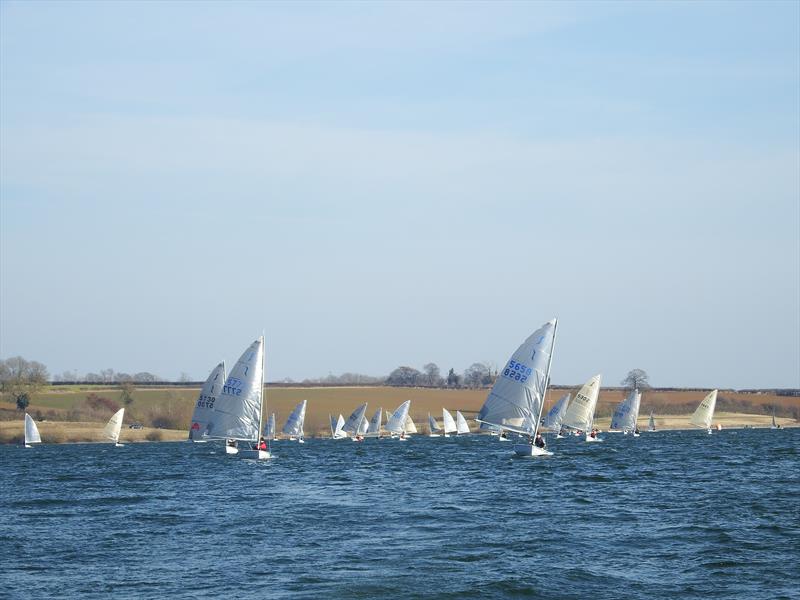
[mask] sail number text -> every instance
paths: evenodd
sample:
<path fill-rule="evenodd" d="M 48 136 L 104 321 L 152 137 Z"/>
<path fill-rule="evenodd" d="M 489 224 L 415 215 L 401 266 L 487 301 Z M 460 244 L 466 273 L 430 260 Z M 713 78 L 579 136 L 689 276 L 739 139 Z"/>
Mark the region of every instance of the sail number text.
<path fill-rule="evenodd" d="M 503 372 L 503 376 L 518 382 L 525 382 L 532 373 L 532 369 L 519 362 L 512 360 L 511 359 Z"/>
<path fill-rule="evenodd" d="M 197 402 L 197 407 L 202 408 L 213 408 L 215 400 L 216 400 L 215 396 L 205 395 L 201 394 Z"/>
<path fill-rule="evenodd" d="M 237 378 L 229 377 L 223 386 L 223 393 L 228 395 L 237 396 L 241 395 L 243 381 Z"/>

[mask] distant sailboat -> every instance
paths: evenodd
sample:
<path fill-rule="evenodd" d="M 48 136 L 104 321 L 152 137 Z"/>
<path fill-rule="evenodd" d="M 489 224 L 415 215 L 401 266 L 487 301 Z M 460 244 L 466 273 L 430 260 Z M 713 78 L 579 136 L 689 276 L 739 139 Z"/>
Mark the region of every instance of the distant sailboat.
<path fill-rule="evenodd" d="M 265 438 L 268 440 L 274 440 L 276 436 L 276 417 L 275 413 L 271 413 L 264 430 Z"/>
<path fill-rule="evenodd" d="M 347 433 L 343 429 L 345 422 L 343 415 L 339 414 L 338 418 L 329 415 L 331 426 L 331 435 L 333 439 L 342 439 L 347 437 Z"/>
<path fill-rule="evenodd" d="M 199 395 L 196 401 L 189 431 L 189 439 L 194 442 L 204 442 L 214 439 L 220 439 L 214 435 L 215 425 L 214 421 L 216 413 L 215 408 L 216 399 L 226 378 L 225 364 L 223 360 L 214 368 L 201 388 Z"/>
<path fill-rule="evenodd" d="M 404 434 L 408 435 L 419 433 L 418 432 L 417 428 L 410 415 L 407 415 L 404 430 Z"/>
<path fill-rule="evenodd" d="M 443 437 L 448 438 L 450 433 L 457 432 L 457 426 L 451 414 L 447 409 L 443 408 Z"/>
<path fill-rule="evenodd" d="M 528 337 L 513 354 L 499 376 L 482 407 L 476 420 L 509 431 L 529 436 L 529 444 L 515 444 L 514 449 L 515 453 L 521 456 L 534 456 L 551 455 L 552 453 L 533 443 L 539 426 L 548 385 L 557 325 L 557 320 L 553 319 L 545 324 Z"/>
<path fill-rule="evenodd" d="M 690 419 L 691 424 L 704 429 L 711 435 L 712 431 L 711 427 L 718 393 L 718 390 L 715 389 L 704 398 Z"/>
<path fill-rule="evenodd" d="M 655 432 L 656 430 L 653 412 L 652 408 L 651 411 L 649 418 L 648 427 L 648 432 Z"/>
<path fill-rule="evenodd" d="M 303 400 L 298 404 L 290 415 L 282 430 L 283 434 L 290 436 L 290 440 L 294 440 L 296 438 L 299 443 L 304 443 L 304 433 L 303 428 L 307 405 L 307 400 Z"/>
<path fill-rule="evenodd" d="M 24 426 L 24 448 L 32 448 L 31 444 L 37 443 L 41 443 L 41 438 L 36 423 L 29 414 L 25 413 Z"/>
<path fill-rule="evenodd" d="M 560 398 L 553 406 L 544 418 L 542 426 L 552 432 L 558 433 L 558 437 L 564 437 L 559 434 L 561 429 L 563 417 L 568 407 L 571 396 L 571 394 L 567 393 Z"/>
<path fill-rule="evenodd" d="M 442 430 L 441 429 L 435 419 L 428 412 L 429 436 L 432 437 L 440 437 L 438 432 Z"/>
<path fill-rule="evenodd" d="M 400 440 L 405 441 L 405 429 L 411 401 L 407 400 L 398 407 L 392 414 L 387 421 L 386 428 L 389 433 L 400 437 Z"/>
<path fill-rule="evenodd" d="M 615 410 L 612 417 L 610 429 L 615 430 L 622 430 L 625 434 L 637 431 L 637 423 L 641 397 L 641 392 L 634 388 L 628 394 Z"/>
<path fill-rule="evenodd" d="M 382 416 L 383 412 L 382 408 L 378 408 L 369 423 L 368 429 L 365 434 L 365 437 L 380 437 Z"/>
<path fill-rule="evenodd" d="M 599 374 L 593 377 L 583 386 L 570 403 L 562 421 L 564 426 L 585 432 L 585 438 L 587 442 L 592 442 L 603 441 L 598 437 L 592 437 L 590 432 L 592 431 L 594 414 L 599 395 L 599 391 L 601 383 L 601 375 Z"/>
<path fill-rule="evenodd" d="M 363 438 L 359 435 L 359 428 L 366 412 L 367 408 L 367 403 L 363 403 L 354 410 L 348 418 L 342 428 L 342 430 L 350 435 L 352 440 L 358 442 L 362 441 Z"/>
<path fill-rule="evenodd" d="M 119 443 L 119 439 L 124 415 L 124 408 L 121 408 L 110 418 L 103 431 L 104 436 L 108 439 L 114 442 L 116 447 L 121 447 L 125 445 Z"/>
<path fill-rule="evenodd" d="M 258 448 L 259 436 L 261 435 L 264 403 L 264 339 L 261 335 L 243 353 L 227 376 L 214 404 L 213 435 L 227 440 L 226 453 L 237 454 L 241 457 L 261 460 L 271 458 L 270 450 Z M 245 442 L 257 447 L 238 449 L 236 446 L 238 442 Z"/>
<path fill-rule="evenodd" d="M 462 434 L 469 434 L 470 430 L 469 426 L 466 420 L 461 412 L 457 410 L 456 413 L 456 418 L 457 434 L 461 435 Z"/>

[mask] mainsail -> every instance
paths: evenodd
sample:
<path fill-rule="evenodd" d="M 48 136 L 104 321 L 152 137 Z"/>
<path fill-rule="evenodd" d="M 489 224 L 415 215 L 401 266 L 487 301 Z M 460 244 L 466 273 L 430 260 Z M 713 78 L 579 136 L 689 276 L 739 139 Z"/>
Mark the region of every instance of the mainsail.
<path fill-rule="evenodd" d="M 265 435 L 266 439 L 271 440 L 275 440 L 276 424 L 276 417 L 275 413 L 271 413 L 264 430 Z"/>
<path fill-rule="evenodd" d="M 466 420 L 460 411 L 456 411 L 456 416 L 457 434 L 465 434 L 470 433 L 470 429 L 468 424 Z"/>
<path fill-rule="evenodd" d="M 718 393 L 718 390 L 715 389 L 706 396 L 695 411 L 690 420 L 690 424 L 706 429 L 710 429 Z"/>
<path fill-rule="evenodd" d="M 41 438 L 36 424 L 30 415 L 26 413 L 25 416 L 25 444 L 41 443 Z"/>
<path fill-rule="evenodd" d="M 124 416 L 124 408 L 121 408 L 110 418 L 103 431 L 104 436 L 114 442 L 118 443 Z"/>
<path fill-rule="evenodd" d="M 593 377 L 583 386 L 570 403 L 566 411 L 562 420 L 562 425 L 572 428 L 581 430 L 588 432 L 592 427 L 593 419 L 601 382 L 601 375 L 599 374 Z"/>
<path fill-rule="evenodd" d="M 652 409 L 651 411 L 648 426 L 648 431 L 652 431 L 650 432 L 656 431 L 655 423 Z"/>
<path fill-rule="evenodd" d="M 553 319 L 531 334 L 513 354 L 499 376 L 477 416 L 477 420 L 509 430 L 531 435 L 535 433 L 542 409 L 556 328 L 556 319 Z"/>
<path fill-rule="evenodd" d="M 383 413 L 382 408 L 378 408 L 369 423 L 369 426 L 366 435 L 372 437 L 377 437 L 380 433 L 382 414 Z"/>
<path fill-rule="evenodd" d="M 632 389 L 626 397 L 618 406 L 615 410 L 612 417 L 610 428 L 614 430 L 635 431 L 637 422 L 641 397 L 641 393 L 636 389 Z"/>
<path fill-rule="evenodd" d="M 443 408 L 443 428 L 445 435 L 457 431 L 457 427 L 455 422 L 451 414 L 447 409 Z"/>
<path fill-rule="evenodd" d="M 435 419 L 428 413 L 429 432 L 432 434 L 437 432 L 441 430 L 441 429 Z"/>
<path fill-rule="evenodd" d="M 339 413 L 338 418 L 329 415 L 331 427 L 331 434 L 333 439 L 338 439 L 347 437 L 347 433 L 343 431 L 343 427 L 345 423 L 343 416 Z"/>
<path fill-rule="evenodd" d="M 226 378 L 225 364 L 224 360 L 214 368 L 201 388 L 193 413 L 189 433 L 190 440 L 215 438 L 213 432 L 216 428 L 215 421 L 216 412 L 215 405 L 218 395 Z"/>
<path fill-rule="evenodd" d="M 419 433 L 410 415 L 407 415 L 406 419 L 405 424 L 404 430 L 406 434 L 414 434 Z"/>
<path fill-rule="evenodd" d="M 244 352 L 228 375 L 222 388 L 218 393 L 213 407 L 214 411 L 213 428 L 208 434 L 215 437 L 256 442 L 260 433 L 263 396 L 263 363 L 264 341 L 262 336 L 251 344 Z"/>
<path fill-rule="evenodd" d="M 411 400 L 407 400 L 398 407 L 387 421 L 386 428 L 390 433 L 397 434 L 403 433 L 408 415 Z"/>
<path fill-rule="evenodd" d="M 342 428 L 344 431 L 355 436 L 358 434 L 358 429 L 367 409 L 367 403 L 358 406 L 349 417 Z"/>
<path fill-rule="evenodd" d="M 358 435 L 364 436 L 368 430 L 369 426 L 369 422 L 366 417 L 366 415 L 362 416 L 361 422 L 358 428 Z"/>
<path fill-rule="evenodd" d="M 281 432 L 286 435 L 303 437 L 303 428 L 307 404 L 307 400 L 303 400 L 298 404 L 290 415 Z"/>
<path fill-rule="evenodd" d="M 561 397 L 545 416 L 543 422 L 543 426 L 549 430 L 557 432 L 560 431 L 563 417 L 568 407 L 568 405 L 572 394 L 567 393 Z"/>

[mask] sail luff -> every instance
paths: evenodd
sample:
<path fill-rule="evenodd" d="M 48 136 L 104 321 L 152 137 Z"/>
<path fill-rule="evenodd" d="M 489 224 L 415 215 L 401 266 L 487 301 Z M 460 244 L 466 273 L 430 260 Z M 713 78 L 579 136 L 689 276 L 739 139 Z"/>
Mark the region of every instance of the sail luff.
<path fill-rule="evenodd" d="M 550 347 L 547 367 L 544 386 L 541 397 L 537 416 L 534 429 L 534 438 L 541 424 L 541 420 L 548 387 L 550 382 L 550 374 L 557 333 L 558 322 L 557 318 L 553 318 L 553 338 Z"/>

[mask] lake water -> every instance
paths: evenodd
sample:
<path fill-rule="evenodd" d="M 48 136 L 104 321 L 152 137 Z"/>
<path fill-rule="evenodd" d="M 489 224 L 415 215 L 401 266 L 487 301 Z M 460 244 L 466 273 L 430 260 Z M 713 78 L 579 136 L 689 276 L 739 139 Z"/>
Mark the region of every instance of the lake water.
<path fill-rule="evenodd" d="M 274 442 L 275 459 L 259 463 L 228 456 L 212 444 L 166 443 L 134 444 L 121 448 L 90 444 L 0 448 L 0 598 L 372 598 L 470 597 L 515 598 L 736 598 L 759 599 L 800 598 L 800 428 L 779 431 L 757 430 L 642 433 L 640 438 L 606 433 L 602 444 L 588 444 L 577 439 L 550 440 L 553 458 L 511 459 L 511 445 L 488 436 L 442 439 L 415 437 L 405 444 L 394 440 Z"/>

